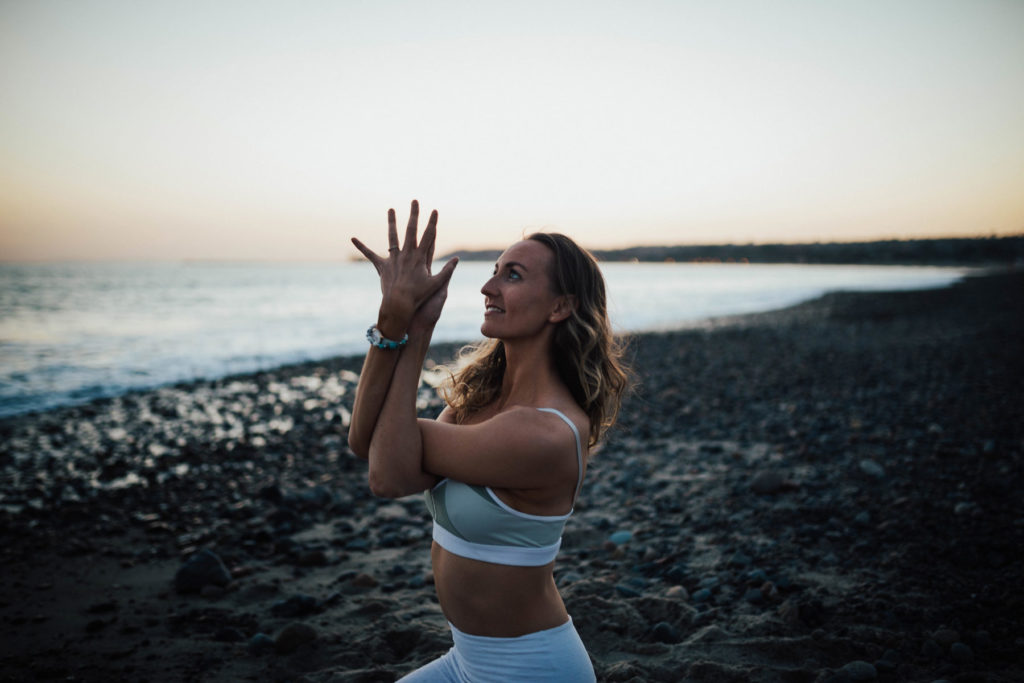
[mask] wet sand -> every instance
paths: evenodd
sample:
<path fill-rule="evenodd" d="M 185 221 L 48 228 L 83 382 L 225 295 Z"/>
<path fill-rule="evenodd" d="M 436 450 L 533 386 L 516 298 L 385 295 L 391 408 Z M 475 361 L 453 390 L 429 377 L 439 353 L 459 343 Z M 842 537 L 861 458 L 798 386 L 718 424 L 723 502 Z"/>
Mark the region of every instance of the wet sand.
<path fill-rule="evenodd" d="M 1024 497 L 1021 493 L 1024 440 L 1024 274 L 1012 272 L 972 278 L 949 289 L 920 292 L 834 294 L 785 311 L 704 322 L 685 330 L 637 336 L 631 344 L 638 384 L 607 443 L 594 456 L 577 510 L 567 527 L 555 575 L 601 681 L 1024 681 Z M 361 358 L 341 358 L 208 382 L 198 382 L 0 421 L 0 680 L 389 681 L 443 653 L 451 643 L 433 592 L 429 563 L 429 518 L 420 497 L 377 501 L 365 487 L 365 465 L 348 452 L 344 437 Z M 420 397 L 424 415 L 436 414 L 441 405 L 425 383 Z M 430 358 L 445 363 L 454 349 L 439 345 Z"/>

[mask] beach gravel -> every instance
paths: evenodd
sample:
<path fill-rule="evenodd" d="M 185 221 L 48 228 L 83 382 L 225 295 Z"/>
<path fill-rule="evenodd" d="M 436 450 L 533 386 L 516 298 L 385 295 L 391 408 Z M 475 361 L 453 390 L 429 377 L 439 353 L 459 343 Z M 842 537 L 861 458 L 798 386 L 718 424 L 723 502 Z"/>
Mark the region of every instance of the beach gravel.
<path fill-rule="evenodd" d="M 1024 540 L 1024 353 L 1024 274 L 1012 271 L 972 277 L 948 289 L 914 292 L 832 294 L 784 311 L 706 321 L 682 329 L 636 336 L 628 347 L 637 387 L 624 405 L 619 424 L 589 460 L 588 475 L 556 564 L 556 581 L 602 681 L 1023 681 L 1024 597 L 1020 573 Z M 452 643 L 434 593 L 429 561 L 430 521 L 420 497 L 378 501 L 366 487 L 366 465 L 347 450 L 346 435 L 361 358 L 338 358 L 210 381 L 196 381 L 0 421 L 0 680 L 177 680 L 390 681 L 444 653 Z M 441 402 L 425 382 L 418 397 L 422 416 L 437 415 Z M 448 362 L 456 347 L 432 346 L 429 363 Z"/>

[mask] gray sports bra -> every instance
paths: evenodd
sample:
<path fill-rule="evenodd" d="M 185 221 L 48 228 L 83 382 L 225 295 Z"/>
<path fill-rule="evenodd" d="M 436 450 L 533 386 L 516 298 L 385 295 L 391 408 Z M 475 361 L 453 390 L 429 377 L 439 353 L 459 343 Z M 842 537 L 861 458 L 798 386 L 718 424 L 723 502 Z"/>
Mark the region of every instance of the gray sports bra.
<path fill-rule="evenodd" d="M 500 499 L 490 487 L 468 485 L 446 477 L 425 494 L 426 505 L 433 519 L 433 540 L 446 550 L 460 556 L 497 564 L 519 566 L 542 566 L 554 560 L 560 547 L 563 528 L 572 511 L 564 515 L 533 515 L 516 510 Z M 569 425 L 575 438 L 579 473 L 573 503 L 579 493 L 583 476 L 582 446 L 578 429 L 570 419 L 556 409 L 540 408 L 543 412 L 555 414 Z"/>

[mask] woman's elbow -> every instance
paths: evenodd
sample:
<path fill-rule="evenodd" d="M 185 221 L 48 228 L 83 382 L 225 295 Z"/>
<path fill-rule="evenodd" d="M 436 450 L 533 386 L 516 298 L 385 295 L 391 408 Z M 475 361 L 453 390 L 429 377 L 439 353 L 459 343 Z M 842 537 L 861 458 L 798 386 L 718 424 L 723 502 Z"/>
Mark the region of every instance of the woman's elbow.
<path fill-rule="evenodd" d="M 379 498 L 394 499 L 401 498 L 413 492 L 407 490 L 392 478 L 384 476 L 371 467 L 368 474 L 368 481 L 369 487 L 374 496 Z"/>
<path fill-rule="evenodd" d="M 348 445 L 351 451 L 358 457 L 364 460 L 368 460 L 369 454 L 369 444 L 350 429 L 348 433 Z"/>

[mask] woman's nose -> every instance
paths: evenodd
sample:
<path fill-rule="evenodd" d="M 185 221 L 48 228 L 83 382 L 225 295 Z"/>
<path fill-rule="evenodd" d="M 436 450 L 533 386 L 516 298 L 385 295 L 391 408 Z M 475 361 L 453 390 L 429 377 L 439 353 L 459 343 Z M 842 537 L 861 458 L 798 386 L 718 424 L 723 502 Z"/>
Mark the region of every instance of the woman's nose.
<path fill-rule="evenodd" d="M 498 277 L 494 276 L 486 281 L 481 288 L 480 292 L 486 296 L 491 296 L 496 294 L 495 282 Z"/>

